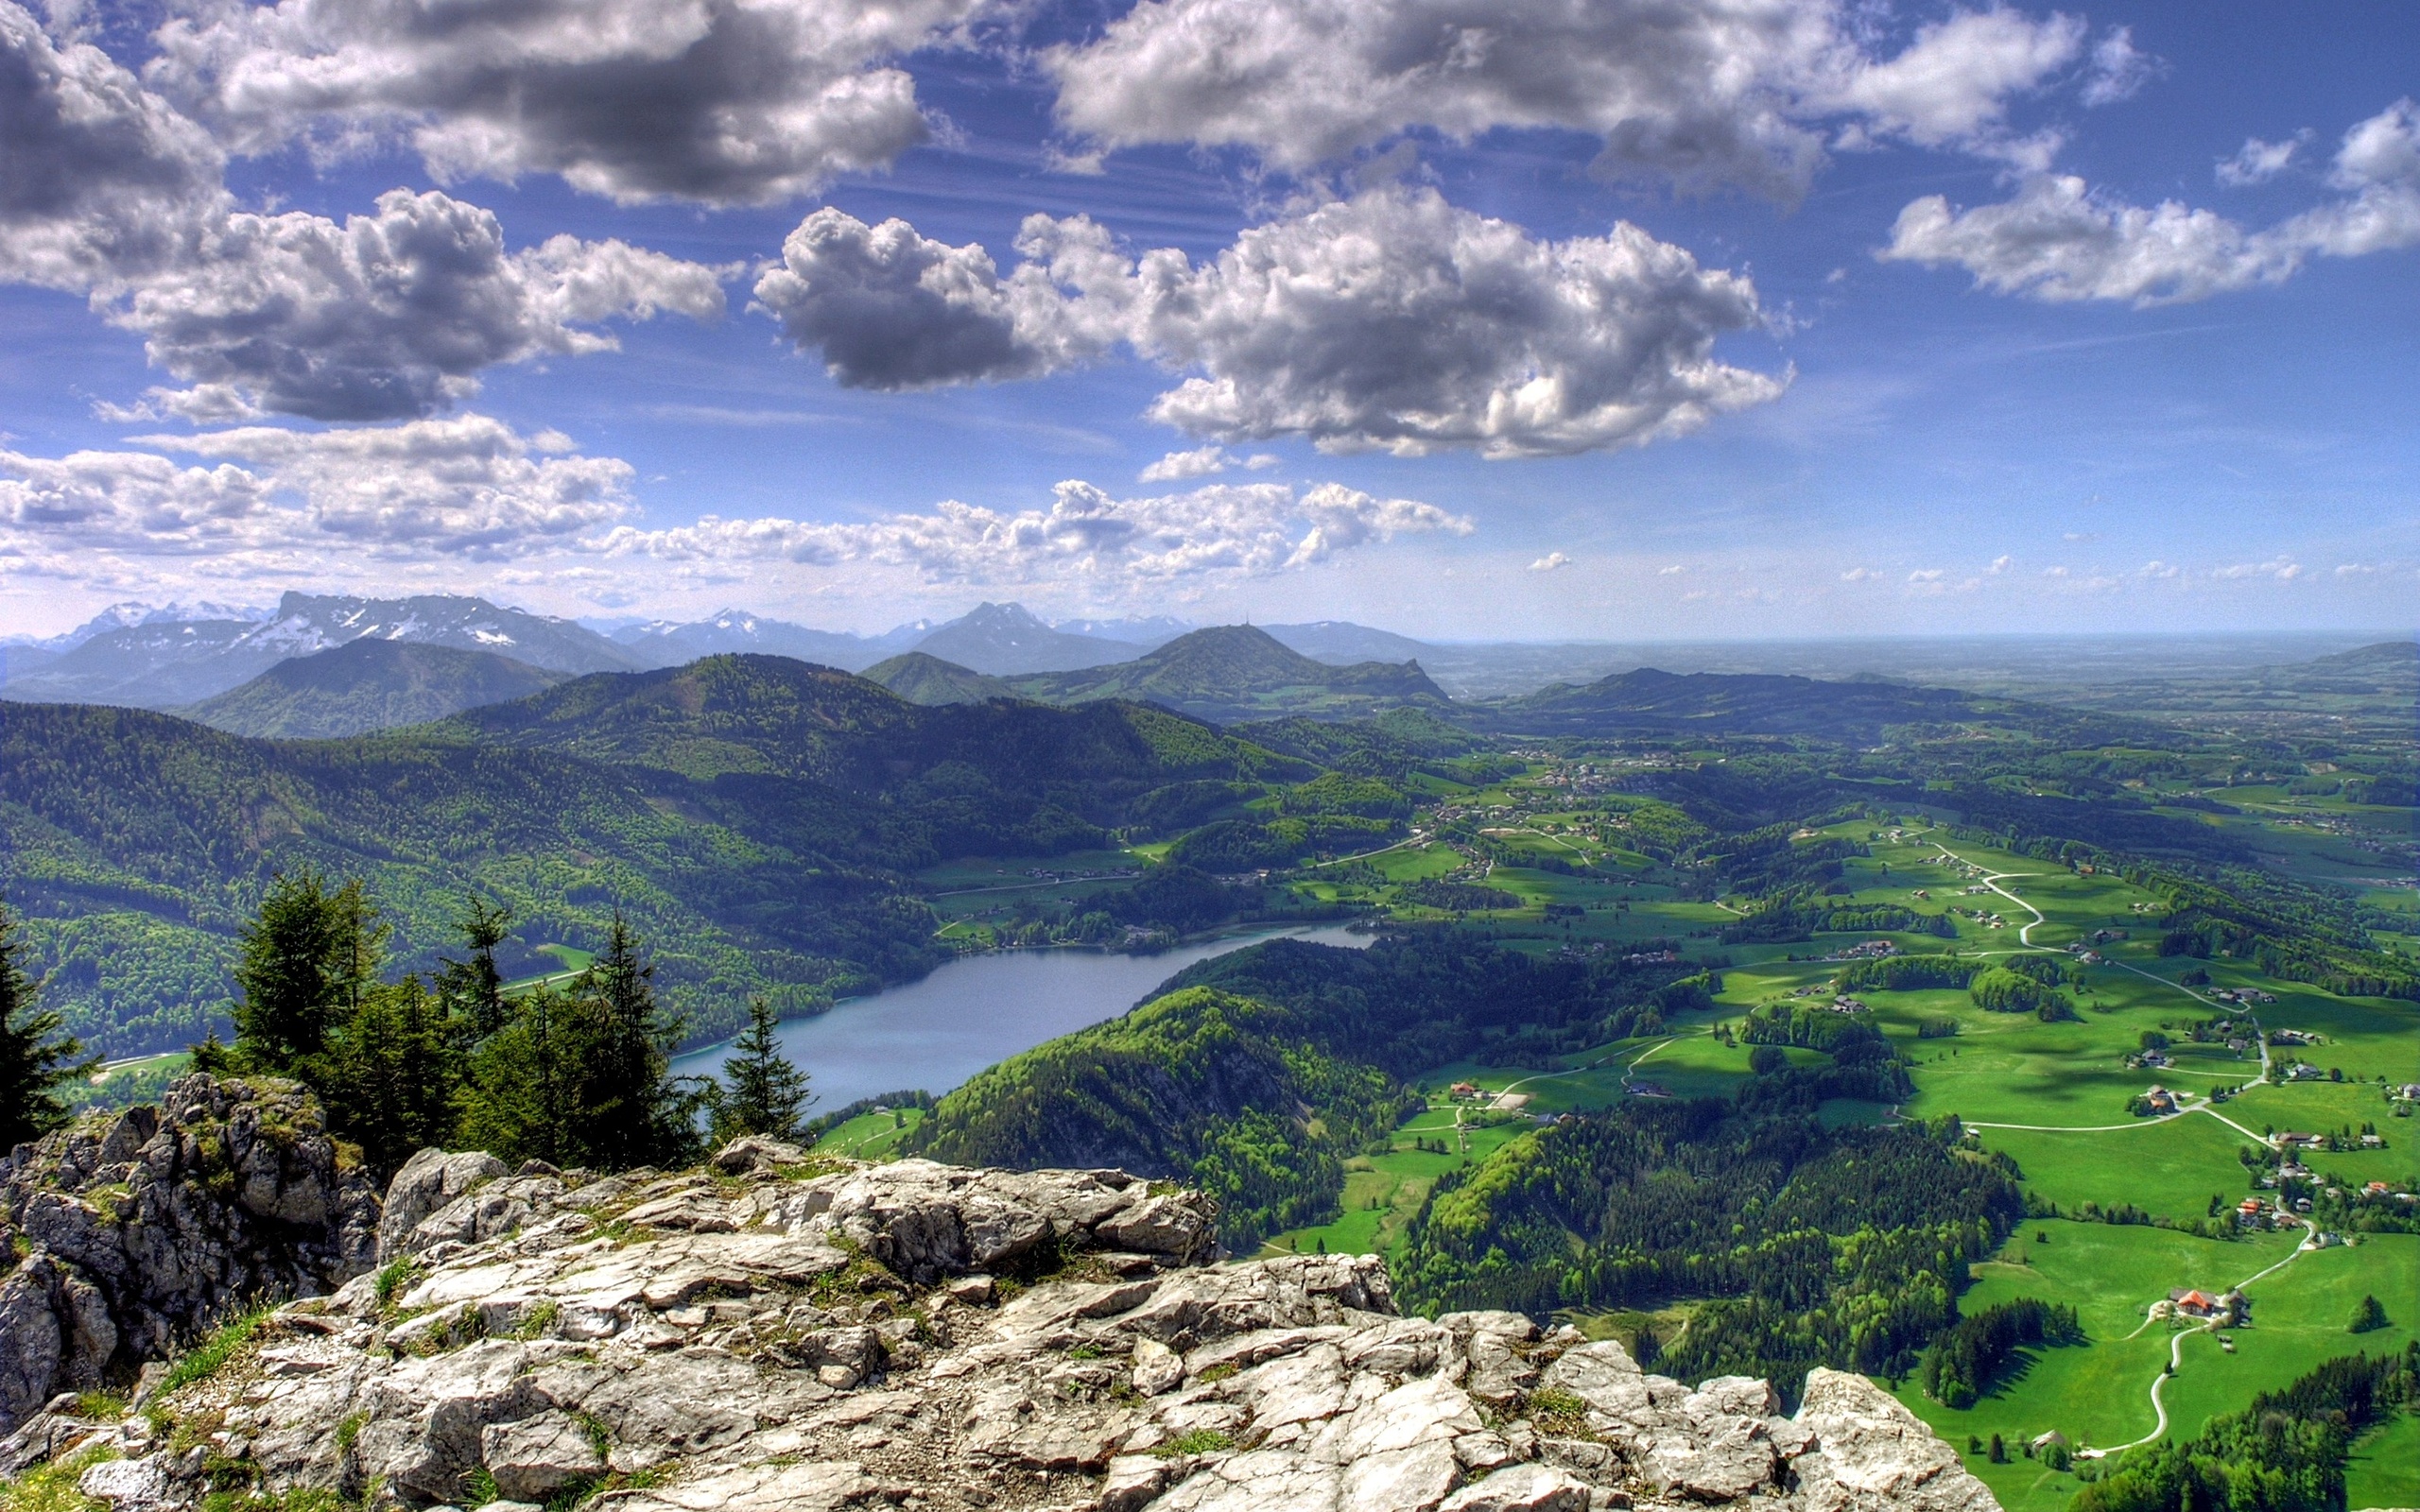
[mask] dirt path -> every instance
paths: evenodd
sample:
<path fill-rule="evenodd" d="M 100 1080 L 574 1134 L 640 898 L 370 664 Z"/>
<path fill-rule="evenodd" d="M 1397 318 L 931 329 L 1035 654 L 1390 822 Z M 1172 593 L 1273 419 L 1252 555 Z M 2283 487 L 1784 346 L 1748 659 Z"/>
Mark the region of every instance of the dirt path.
<path fill-rule="evenodd" d="M 2170 1359 L 2167 1367 L 2152 1381 L 2149 1396 L 2155 1414 L 2155 1426 L 2147 1435 L 2123 1445 L 2082 1451 L 2079 1457 L 2101 1458 L 2152 1443 L 2165 1436 L 2169 1426 L 2168 1413 L 2162 1399 L 2162 1387 L 2181 1367 L 2181 1348 L 2183 1339 L 2192 1332 L 2211 1332 L 2210 1325 L 2199 1329 L 2179 1331 L 2171 1336 Z M 2283 1269 L 2302 1255 L 2317 1249 L 2318 1228 L 2312 1220 L 2302 1219 L 2307 1237 L 2284 1258 L 2233 1286 L 2238 1293 Z M 2137 1335 L 2143 1331 L 2139 1328 L 2129 1338 Z"/>

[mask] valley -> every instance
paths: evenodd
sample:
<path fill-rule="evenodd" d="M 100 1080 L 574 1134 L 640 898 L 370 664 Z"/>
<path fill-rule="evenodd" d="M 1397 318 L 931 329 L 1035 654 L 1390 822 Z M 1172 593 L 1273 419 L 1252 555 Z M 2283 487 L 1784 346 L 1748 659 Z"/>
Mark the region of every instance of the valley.
<path fill-rule="evenodd" d="M 2171 724 L 2036 684 L 2017 696 L 1764 675 L 1625 673 L 1483 702 L 1453 699 L 1411 664 L 1312 662 L 1266 633 L 1230 627 L 1088 667 L 992 674 L 909 649 L 852 674 L 754 653 L 568 678 L 402 728 L 322 740 L 247 739 L 171 716 L 69 704 L 12 704 L 0 737 L 0 883 L 70 1029 L 128 1062 L 78 1098 L 117 1105 L 155 1087 L 223 1013 L 234 942 L 271 877 L 302 865 L 369 885 L 401 971 L 436 971 L 471 897 L 512 910 L 496 963 L 508 995 L 579 989 L 614 918 L 638 931 L 694 1075 L 726 1068 L 752 997 L 786 1019 L 776 1038 L 823 1091 L 814 1132 L 827 1154 L 1018 1167 L 1115 1165 L 1202 1188 L 1237 1254 L 1379 1253 L 1419 1309 L 1512 1308 L 1622 1342 L 1682 1375 L 1762 1374 L 1788 1397 L 1816 1364 L 1862 1369 L 1936 1429 L 2011 1510 L 2053 1512 L 2175 1441 L 2355 1350 L 2397 1352 L 2420 1341 L 2420 1152 L 2409 1088 L 2420 1078 L 2409 748 L 2357 732 L 2301 747 L 2266 725 Z M 1923 1373 L 1947 1330 L 2015 1303 L 2074 1310 L 2074 1338 L 2014 1347 L 1958 1406 L 1935 1399 Z M 383 641 L 349 652 L 382 679 L 331 686 L 289 670 L 272 720 L 310 718 L 315 703 L 420 697 L 438 661 Z M 2360 1439 L 2344 1463 L 2355 1506 L 2418 1500 L 2402 1418 Z M 2370 684 L 2318 676 L 2355 732 L 2406 695 L 2403 662 L 2376 657 Z M 2152 1313 L 2196 1290 L 2231 1300 L 2229 1323 Z M 2384 1323 L 2347 1332 L 2372 1295 Z"/>

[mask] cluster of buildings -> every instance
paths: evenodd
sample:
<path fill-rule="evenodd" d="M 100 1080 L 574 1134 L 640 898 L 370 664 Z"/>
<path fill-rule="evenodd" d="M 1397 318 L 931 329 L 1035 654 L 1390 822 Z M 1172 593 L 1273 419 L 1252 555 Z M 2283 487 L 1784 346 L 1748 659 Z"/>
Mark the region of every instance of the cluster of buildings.
<path fill-rule="evenodd" d="M 2242 1292 L 2232 1290 L 2214 1295 L 2198 1289 L 2172 1289 L 2168 1297 L 2152 1305 L 2151 1315 L 2155 1320 L 2184 1318 L 2205 1322 L 2213 1327 L 2233 1327 L 2238 1323 L 2247 1308 Z"/>

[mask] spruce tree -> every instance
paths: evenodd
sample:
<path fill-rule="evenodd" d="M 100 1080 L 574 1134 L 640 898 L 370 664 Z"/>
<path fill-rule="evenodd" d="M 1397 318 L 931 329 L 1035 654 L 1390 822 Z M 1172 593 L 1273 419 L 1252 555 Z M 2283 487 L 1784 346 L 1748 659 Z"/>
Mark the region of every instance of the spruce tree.
<path fill-rule="evenodd" d="M 2391 1321 L 2382 1306 L 2375 1295 L 2366 1295 L 2354 1310 L 2347 1332 L 2358 1333 L 2372 1332 L 2388 1327 Z"/>
<path fill-rule="evenodd" d="M 451 1143 L 456 1123 L 457 1090 L 461 1080 L 458 1037 L 445 1003 L 428 991 L 417 975 L 396 983 L 370 985 L 324 1053 L 310 1063 L 311 1082 L 328 1109 L 331 1129 L 361 1145 L 372 1169 L 389 1174 L 421 1148 Z"/>
<path fill-rule="evenodd" d="M 653 989 L 653 967 L 642 959 L 635 934 L 617 911 L 604 946 L 582 977 L 580 998 L 594 1020 L 594 1042 L 579 1068 L 579 1139 L 588 1160 L 611 1169 L 682 1163 L 698 1153 L 698 1111 L 709 1094 L 674 1079 L 669 1073 L 670 1050 L 679 1041 L 682 1025 L 663 1013 Z"/>
<path fill-rule="evenodd" d="M 752 1002 L 750 1023 L 735 1042 L 734 1054 L 722 1068 L 723 1087 L 714 1103 L 714 1139 L 717 1145 L 752 1133 L 787 1141 L 799 1137 L 798 1122 L 811 1100 L 807 1075 L 782 1054 L 776 1034 L 778 1019 L 768 1001 L 760 996 Z"/>
<path fill-rule="evenodd" d="M 243 933 L 235 978 L 240 994 L 233 1008 L 238 1059 L 250 1069 L 282 1074 L 303 1074 L 306 1065 L 325 1050 L 331 1032 L 358 1007 L 365 991 L 376 983 L 389 930 L 358 880 L 334 889 L 313 869 L 273 879 L 257 918 Z"/>
<path fill-rule="evenodd" d="M 467 960 L 443 959 L 437 980 L 439 996 L 445 1002 L 447 1010 L 473 1040 L 485 1040 L 502 1028 L 509 1014 L 502 991 L 502 978 L 495 960 L 495 949 L 508 938 L 511 909 L 472 896 L 458 926 L 469 954 Z"/>
<path fill-rule="evenodd" d="M 83 1057 L 79 1041 L 64 1033 L 60 1015 L 38 1008 L 39 984 L 23 967 L 26 945 L 11 916 L 0 906 L 0 1154 L 63 1125 L 72 1115 L 58 1090 L 98 1065 L 98 1057 Z"/>

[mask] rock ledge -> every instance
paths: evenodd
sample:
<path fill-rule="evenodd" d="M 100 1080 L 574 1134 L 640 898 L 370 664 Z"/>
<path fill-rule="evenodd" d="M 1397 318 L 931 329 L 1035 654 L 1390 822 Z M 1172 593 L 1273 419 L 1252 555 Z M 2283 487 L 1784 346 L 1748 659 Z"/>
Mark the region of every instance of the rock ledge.
<path fill-rule="evenodd" d="M 286 1307 L 226 1367 L 120 1424 L 78 1423 L 63 1402 L 30 1423 L 0 1456 L 115 1452 L 85 1474 L 85 1491 L 127 1512 L 191 1505 L 213 1485 L 318 1489 L 388 1508 L 585 1503 L 596 1512 L 959 1512 L 959 1508 L 1181 1512 L 1582 1512 L 1623 1506 L 1804 1508 L 1810 1512 L 1998 1512 L 1990 1493 L 1903 1407 L 1858 1376 L 1815 1371 L 1798 1414 L 1784 1418 L 1765 1383 L 1732 1377 L 1691 1386 L 1642 1371 L 1620 1348 L 1499 1312 L 1404 1318 L 1375 1257 L 1304 1256 L 1218 1265 L 1209 1203 L 1116 1171 L 977 1172 L 915 1161 L 867 1167 L 751 1140 L 697 1173 L 600 1179 L 427 1152 L 399 1176 L 379 1239 L 387 1267 Z"/>

